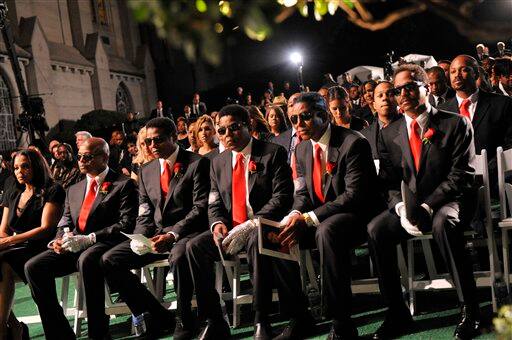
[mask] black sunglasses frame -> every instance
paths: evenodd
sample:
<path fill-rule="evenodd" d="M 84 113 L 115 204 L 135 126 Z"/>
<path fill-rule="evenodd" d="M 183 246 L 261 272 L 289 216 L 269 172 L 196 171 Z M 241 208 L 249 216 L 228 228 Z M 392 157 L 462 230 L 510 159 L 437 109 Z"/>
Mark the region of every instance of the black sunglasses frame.
<path fill-rule="evenodd" d="M 238 131 L 248 124 L 241 122 L 235 122 L 226 127 L 222 126 L 221 126 L 217 128 L 217 133 L 222 136 L 226 134 L 228 129 L 232 132 L 234 132 Z"/>
<path fill-rule="evenodd" d="M 299 116 L 302 121 L 310 121 L 313 117 L 314 113 L 310 112 L 303 112 L 305 113 L 295 114 L 297 115 L 292 115 L 289 117 L 291 122 L 295 125 L 299 123 Z"/>

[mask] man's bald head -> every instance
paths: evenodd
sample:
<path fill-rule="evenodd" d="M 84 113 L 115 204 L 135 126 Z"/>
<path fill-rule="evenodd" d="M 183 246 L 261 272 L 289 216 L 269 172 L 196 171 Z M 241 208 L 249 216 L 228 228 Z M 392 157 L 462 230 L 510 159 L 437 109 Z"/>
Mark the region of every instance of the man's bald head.
<path fill-rule="evenodd" d="M 450 66 L 450 80 L 452 88 L 463 98 L 465 98 L 473 93 L 477 89 L 476 82 L 478 78 L 478 63 L 475 58 L 468 55 L 460 55 L 454 58 Z"/>
<path fill-rule="evenodd" d="M 108 144 L 104 139 L 96 137 L 91 137 L 84 142 L 88 147 L 90 151 L 94 153 L 106 155 L 108 158 L 109 154 L 109 148 Z"/>
<path fill-rule="evenodd" d="M 86 140 L 80 147 L 78 151 L 78 163 L 80 171 L 84 174 L 92 176 L 96 176 L 103 171 L 104 171 L 107 166 L 109 158 L 109 148 L 108 144 L 104 139 L 95 137 L 91 137 Z"/>

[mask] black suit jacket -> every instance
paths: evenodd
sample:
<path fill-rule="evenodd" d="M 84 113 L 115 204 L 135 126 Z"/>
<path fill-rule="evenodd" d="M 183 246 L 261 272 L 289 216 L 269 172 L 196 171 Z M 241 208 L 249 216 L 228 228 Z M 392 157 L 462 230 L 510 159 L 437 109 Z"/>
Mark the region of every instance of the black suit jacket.
<path fill-rule="evenodd" d="M 377 147 L 378 137 L 380 133 L 381 128 L 380 130 L 378 119 L 375 119 L 373 123 L 367 128 L 360 131 L 370 144 L 372 151 L 372 155 L 373 159 L 379 159 L 378 149 Z M 393 122 L 403 116 L 399 115 L 401 114 L 396 114 L 392 120 Z"/>
<path fill-rule="evenodd" d="M 474 170 L 469 164 L 470 157 L 474 152 L 472 130 L 465 118 L 451 113 L 432 108 L 428 115 L 428 123 L 427 128 L 432 128 L 435 132 L 429 143 L 422 145 L 420 168 L 417 174 L 410 149 L 405 117 L 397 120 L 381 131 L 378 143 L 378 150 L 380 158 L 380 168 L 379 175 L 387 195 L 389 208 L 394 209 L 395 205 L 402 201 L 401 192 L 401 185 L 402 179 L 416 195 L 419 203 L 426 203 L 435 211 L 447 203 L 456 201 L 461 202 L 461 198 L 472 189 L 474 178 Z"/>
<path fill-rule="evenodd" d="M 191 110 L 191 117 L 195 117 L 197 118 L 205 114 L 206 114 L 207 110 L 206 104 L 203 102 L 199 102 L 198 105 L 199 112 L 194 112 L 194 104 L 192 103 L 190 104 Z"/>
<path fill-rule="evenodd" d="M 249 174 L 249 201 L 255 217 L 261 217 L 277 221 L 281 220 L 290 209 L 293 198 L 293 183 L 291 177 L 291 170 L 286 161 L 286 151 L 280 146 L 252 138 L 251 161 L 256 162 L 256 171 Z M 211 191 L 209 200 L 208 215 L 210 225 L 219 221 L 225 224 L 228 228 L 232 228 L 232 152 L 226 150 L 212 160 L 210 173 L 211 181 Z"/>
<path fill-rule="evenodd" d="M 324 179 L 324 191 L 325 203 L 318 202 L 314 194 L 312 178 L 313 168 L 313 147 L 310 141 L 301 142 L 296 149 L 297 169 L 299 185 L 295 193 L 293 209 L 302 212 L 313 211 L 320 222 L 333 215 L 341 213 L 351 213 L 368 220 L 383 209 L 383 203 L 376 188 L 377 181 L 375 165 L 372 159 L 370 146 L 367 140 L 358 132 L 348 129 L 331 125 L 331 136 L 328 148 L 328 161 L 335 164 L 331 174 L 326 173 Z"/>
<path fill-rule="evenodd" d="M 354 110 L 350 113 L 354 116 L 358 117 L 367 121 L 369 123 L 367 124 L 372 124 L 375 119 L 376 118 L 368 105 L 366 105 L 366 106 L 358 108 L 357 110 Z"/>
<path fill-rule="evenodd" d="M 447 101 L 451 99 L 455 96 L 455 92 L 453 89 L 449 88 L 448 87 L 446 93 L 442 96 L 444 100 L 444 103 L 440 105 L 443 105 Z M 430 105 L 437 108 L 436 102 L 434 96 L 430 93 L 429 92 L 428 99 Z"/>
<path fill-rule="evenodd" d="M 171 108 L 170 107 L 168 108 L 163 108 L 164 117 L 170 118 L 170 119 L 174 120 Z M 150 119 L 156 118 L 157 116 L 157 110 L 156 108 L 151 111 Z"/>
<path fill-rule="evenodd" d="M 68 228 L 75 234 L 87 234 L 95 232 L 97 241 L 114 241 L 123 237 L 119 232 L 131 233 L 134 227 L 135 219 L 137 215 L 137 189 L 134 181 L 126 176 L 117 173 L 112 170 L 109 170 L 101 187 L 98 187 L 98 192 L 92 206 L 86 223 L 86 227 L 83 233 L 78 229 L 78 221 L 80 212 L 85 195 L 87 183 L 87 178 L 69 187 L 66 196 L 64 213 L 58 225 L 59 228 L 57 238 L 62 237 L 64 228 Z M 103 186 L 108 186 L 108 188 L 105 193 L 101 193 Z"/>
<path fill-rule="evenodd" d="M 176 172 L 172 169 L 173 173 L 170 181 L 169 192 L 163 201 L 160 184 L 160 163 L 158 159 L 151 161 L 142 167 L 139 174 L 139 214 L 137 218 L 135 232 L 151 237 L 161 233 L 174 232 L 181 238 L 191 233 L 205 229 L 207 223 L 206 216 L 209 187 L 209 161 L 205 158 L 180 148 L 174 166 L 175 170 L 177 163 L 181 164 L 181 172 Z"/>
<path fill-rule="evenodd" d="M 472 122 L 474 133 L 474 141 L 476 153 L 480 154 L 482 149 L 486 149 L 490 163 L 490 167 L 495 168 L 495 160 L 497 147 L 501 146 L 505 149 L 512 147 L 512 99 L 509 97 L 479 90 L 478 101 L 474 116 Z M 439 107 L 440 109 L 459 114 L 459 109 L 456 97 L 450 100 Z"/>

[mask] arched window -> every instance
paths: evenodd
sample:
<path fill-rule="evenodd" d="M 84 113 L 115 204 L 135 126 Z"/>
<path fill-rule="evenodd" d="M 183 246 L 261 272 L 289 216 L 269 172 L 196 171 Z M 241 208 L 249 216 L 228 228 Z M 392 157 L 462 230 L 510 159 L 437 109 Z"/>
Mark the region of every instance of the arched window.
<path fill-rule="evenodd" d="M 0 74 L 0 151 L 6 151 L 13 150 L 16 146 L 16 135 L 14 127 L 14 120 L 13 113 L 10 90 L 4 77 Z"/>
<path fill-rule="evenodd" d="M 131 98 L 129 94 L 128 90 L 124 84 L 125 83 L 120 83 L 117 89 L 116 94 L 116 110 L 119 112 L 124 113 L 133 112 L 133 108 Z"/>

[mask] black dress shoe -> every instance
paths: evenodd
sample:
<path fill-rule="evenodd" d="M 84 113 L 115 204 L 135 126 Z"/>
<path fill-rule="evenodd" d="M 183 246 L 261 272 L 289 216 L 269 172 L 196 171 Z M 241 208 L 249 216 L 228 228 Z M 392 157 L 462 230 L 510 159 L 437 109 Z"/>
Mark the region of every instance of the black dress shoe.
<path fill-rule="evenodd" d="M 461 310 L 461 319 L 456 328 L 454 334 L 454 338 L 462 340 L 471 339 L 479 335 L 481 330 L 481 322 L 479 306 L 477 305 L 469 306 L 471 305 L 464 305 Z"/>
<path fill-rule="evenodd" d="M 226 339 L 230 339 L 231 335 L 229 326 L 225 320 L 216 322 L 208 321 L 207 325 L 200 334 L 198 338 L 200 340 L 211 340 Z"/>
<path fill-rule="evenodd" d="M 375 340 L 389 339 L 393 339 L 404 335 L 412 333 L 415 329 L 415 324 L 410 314 L 407 312 L 396 314 L 388 312 L 384 321 L 378 329 L 373 335 L 372 339 Z"/>
<path fill-rule="evenodd" d="M 357 339 L 359 338 L 358 333 L 358 331 L 356 327 L 352 325 L 351 327 L 344 327 L 340 329 L 339 328 L 337 329 L 333 324 L 327 337 L 327 340 L 336 340 L 351 339 L 349 340 Z"/>
<path fill-rule="evenodd" d="M 267 322 L 261 322 L 255 324 L 254 329 L 253 339 L 256 340 L 271 340 L 272 338 L 272 332 L 271 325 Z"/>
<path fill-rule="evenodd" d="M 194 334 L 194 324 L 195 323 L 191 322 L 184 323 L 181 319 L 177 319 L 176 322 L 176 327 L 173 335 L 173 339 L 176 340 L 189 340 L 193 338 Z"/>
<path fill-rule="evenodd" d="M 304 339 L 313 333 L 315 325 L 314 319 L 309 315 L 302 319 L 291 319 L 290 321 L 280 334 L 272 340 L 295 340 Z"/>
<path fill-rule="evenodd" d="M 144 320 L 146 331 L 139 335 L 136 339 L 156 339 L 171 334 L 174 330 L 176 326 L 175 316 L 173 312 L 168 311 L 156 317 L 148 313 L 144 313 Z"/>

